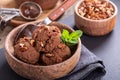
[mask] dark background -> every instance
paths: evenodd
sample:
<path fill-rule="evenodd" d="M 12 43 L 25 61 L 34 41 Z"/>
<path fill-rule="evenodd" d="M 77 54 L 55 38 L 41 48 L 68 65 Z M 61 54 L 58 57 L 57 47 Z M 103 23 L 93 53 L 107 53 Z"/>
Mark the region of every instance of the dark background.
<path fill-rule="evenodd" d="M 83 44 L 91 51 L 96 55 L 102 59 L 105 65 L 107 73 L 106 74 L 102 79 L 103 80 L 120 80 L 120 14 L 119 16 L 120 12 L 119 13 L 120 9 L 120 0 L 110 0 L 113 2 L 117 5 L 118 9 L 117 21 L 115 27 L 113 31 L 107 35 L 99 37 L 95 37 L 89 36 L 84 34 L 81 39 Z M 76 28 L 74 22 L 73 18 L 75 17 L 73 15 L 71 16 L 64 21 L 61 22 L 71 26 L 75 26 L 73 27 Z"/>

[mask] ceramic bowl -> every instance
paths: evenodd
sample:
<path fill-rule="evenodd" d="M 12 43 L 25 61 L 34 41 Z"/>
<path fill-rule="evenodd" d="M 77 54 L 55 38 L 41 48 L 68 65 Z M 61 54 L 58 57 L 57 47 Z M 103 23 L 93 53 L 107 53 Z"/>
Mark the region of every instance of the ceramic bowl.
<path fill-rule="evenodd" d="M 78 45 L 76 45 L 74 52 L 73 52 L 71 57 L 68 59 L 60 63 L 52 65 L 46 66 L 34 65 L 28 64 L 24 62 L 23 62 L 15 57 L 14 54 L 14 41 L 17 34 L 20 29 L 24 26 L 28 25 L 29 23 L 21 25 L 20 26 L 13 29 L 8 35 L 6 39 L 5 44 L 6 58 L 9 64 L 13 71 L 14 71 L 21 76 L 28 79 L 33 80 L 52 80 L 62 77 L 66 75 L 75 67 L 79 60 L 81 52 L 81 40 L 79 39 Z M 71 32 L 74 30 L 68 26 L 65 25 L 60 23 L 52 22 L 54 23 L 49 24 L 52 25 L 54 25 L 58 27 L 59 28 L 61 29 L 59 30 L 65 29 L 69 30 Z"/>
<path fill-rule="evenodd" d="M 99 20 L 88 19 L 88 18 L 82 16 L 78 13 L 78 9 L 80 5 L 83 1 L 84 0 L 82 0 L 78 1 L 78 2 L 75 6 L 74 16 L 75 18 L 75 24 L 77 28 L 81 30 L 86 34 L 93 36 L 102 36 L 107 34 L 111 32 L 113 29 L 115 25 L 116 21 L 116 19 L 118 11 L 117 7 L 113 2 L 109 1 L 109 3 L 113 6 L 114 10 L 114 14 L 108 18 Z"/>
<path fill-rule="evenodd" d="M 16 2 L 18 5 L 19 7 L 23 2 L 28 1 L 30 1 L 38 3 L 42 8 L 42 10 L 45 10 L 50 9 L 55 7 L 58 1 L 59 0 L 16 0 Z"/>

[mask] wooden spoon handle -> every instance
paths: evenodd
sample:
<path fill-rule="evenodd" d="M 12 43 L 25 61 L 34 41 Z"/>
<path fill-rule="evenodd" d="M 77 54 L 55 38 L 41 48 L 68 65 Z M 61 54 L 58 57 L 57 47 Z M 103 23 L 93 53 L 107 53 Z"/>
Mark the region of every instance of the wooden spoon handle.
<path fill-rule="evenodd" d="M 76 2 L 76 0 L 65 0 L 62 4 L 61 6 L 60 6 L 51 13 L 48 15 L 48 18 L 53 21 L 54 21 L 60 17 L 66 10 Z"/>

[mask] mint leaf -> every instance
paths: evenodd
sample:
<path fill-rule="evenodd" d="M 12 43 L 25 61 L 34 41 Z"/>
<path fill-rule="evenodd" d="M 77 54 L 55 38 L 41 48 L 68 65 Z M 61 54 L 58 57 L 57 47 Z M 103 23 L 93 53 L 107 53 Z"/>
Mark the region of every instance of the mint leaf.
<path fill-rule="evenodd" d="M 74 41 L 70 40 L 69 43 L 76 44 L 78 43 L 78 39 L 77 41 Z"/>
<path fill-rule="evenodd" d="M 74 45 L 78 43 L 78 37 L 79 39 L 82 35 L 82 31 L 81 30 L 77 30 L 71 33 L 68 32 L 68 30 L 63 29 L 61 38 L 64 43 L 68 46 L 70 46 Z"/>
<path fill-rule="evenodd" d="M 69 32 L 67 30 L 63 29 L 62 34 L 63 37 L 66 38 L 64 37 L 69 37 Z"/>
<path fill-rule="evenodd" d="M 76 39 L 82 36 L 82 31 L 78 30 L 75 31 L 70 34 L 70 35 L 71 38 L 74 39 L 72 38 Z"/>

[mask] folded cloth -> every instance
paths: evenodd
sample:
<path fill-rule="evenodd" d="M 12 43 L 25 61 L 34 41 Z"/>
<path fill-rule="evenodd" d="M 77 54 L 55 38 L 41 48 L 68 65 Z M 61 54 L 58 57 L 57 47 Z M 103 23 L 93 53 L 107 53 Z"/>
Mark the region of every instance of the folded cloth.
<path fill-rule="evenodd" d="M 66 76 L 59 79 L 57 80 L 99 80 L 104 74 L 105 76 L 106 70 L 105 72 L 105 67 L 101 59 L 100 59 L 86 48 L 83 44 L 82 47 L 81 52 L 81 56 L 78 63 L 74 69 L 67 75 Z"/>

